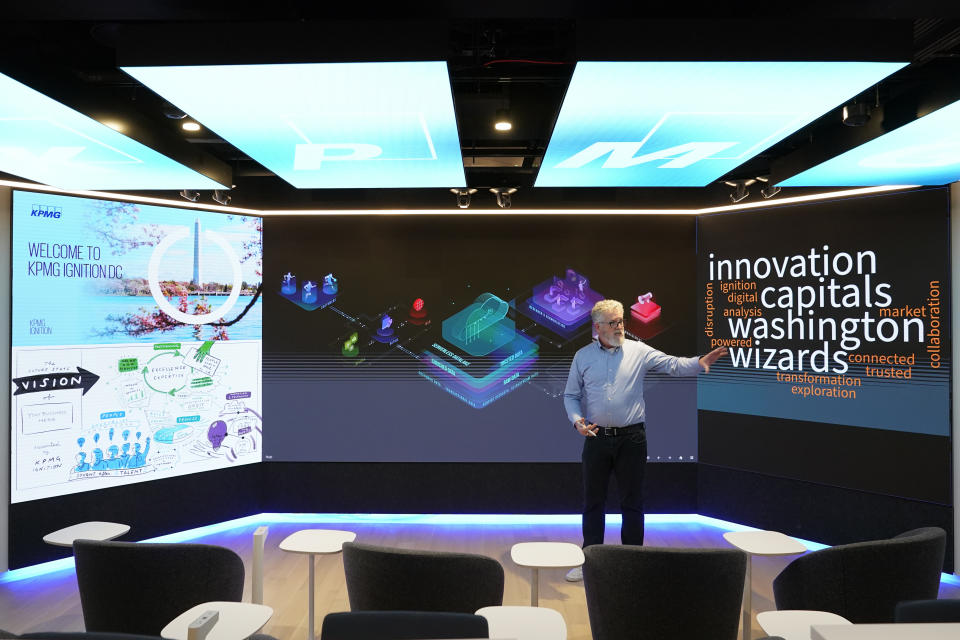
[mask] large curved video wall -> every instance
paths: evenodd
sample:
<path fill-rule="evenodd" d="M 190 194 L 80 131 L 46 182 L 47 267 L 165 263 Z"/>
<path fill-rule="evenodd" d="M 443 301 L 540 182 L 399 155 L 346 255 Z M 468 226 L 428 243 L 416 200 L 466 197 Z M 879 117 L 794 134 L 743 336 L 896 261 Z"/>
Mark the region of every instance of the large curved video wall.
<path fill-rule="evenodd" d="M 651 462 L 694 462 L 934 503 L 950 504 L 948 191 L 934 188 L 697 217 L 591 214 L 482 214 L 271 216 L 266 219 L 23 191 L 14 192 L 12 269 L 11 501 L 16 503 L 257 462 L 444 463 L 442 472 L 455 474 L 459 463 L 576 463 L 582 441 L 566 421 L 561 395 L 574 352 L 591 340 L 589 308 L 600 296 L 625 302 L 628 334 L 674 355 L 693 355 L 721 345 L 732 350 L 706 377 L 679 379 L 653 375 L 646 387 Z M 357 475 L 390 465 L 358 465 Z M 265 466 L 268 481 L 285 468 Z"/>
<path fill-rule="evenodd" d="M 695 225 L 692 217 L 598 215 L 587 210 L 571 215 L 466 215 L 270 216 L 266 226 L 265 296 L 264 377 L 265 410 L 271 424 L 264 460 L 352 462 L 573 462 L 579 460 L 581 439 L 567 420 L 561 396 L 574 352 L 591 341 L 590 307 L 604 296 L 625 302 L 628 333 L 672 354 L 695 354 Z M 657 375 L 649 377 L 646 391 L 651 462 L 693 462 L 696 458 L 696 378 L 674 379 Z"/>

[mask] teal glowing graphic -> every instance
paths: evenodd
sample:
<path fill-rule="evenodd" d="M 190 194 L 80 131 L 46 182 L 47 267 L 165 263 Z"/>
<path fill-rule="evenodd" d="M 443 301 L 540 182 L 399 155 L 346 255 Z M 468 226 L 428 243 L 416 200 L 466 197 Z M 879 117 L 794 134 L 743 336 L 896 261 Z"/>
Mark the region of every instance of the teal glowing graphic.
<path fill-rule="evenodd" d="M 484 293 L 477 297 L 475 301 L 464 309 L 443 321 L 442 334 L 445 340 L 473 356 L 484 356 L 514 339 L 516 333 L 514 322 L 507 317 L 508 303 L 491 293 Z"/>
<path fill-rule="evenodd" d="M 0 171 L 64 189 L 222 189 L 226 187 L 116 131 L 0 73 L 0 93 L 4 98 L 0 104 Z"/>
<path fill-rule="evenodd" d="M 536 186 L 705 186 L 777 142 L 902 67 L 906 63 L 849 62 L 579 62 L 576 67 L 536 181 Z"/>
<path fill-rule="evenodd" d="M 448 73 L 445 62 L 393 62 L 162 67 L 128 67 L 123 69 L 297 188 L 455 187 L 466 184 Z"/>
<path fill-rule="evenodd" d="M 960 180 L 960 100 L 779 183 L 783 186 L 847 186 L 904 185 L 938 185 Z"/>

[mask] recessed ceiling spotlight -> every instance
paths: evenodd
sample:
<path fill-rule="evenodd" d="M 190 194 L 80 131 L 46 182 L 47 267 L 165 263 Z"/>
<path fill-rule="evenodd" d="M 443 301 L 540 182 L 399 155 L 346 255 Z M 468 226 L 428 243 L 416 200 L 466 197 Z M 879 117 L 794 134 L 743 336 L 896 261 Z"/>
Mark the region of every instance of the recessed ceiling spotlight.
<path fill-rule="evenodd" d="M 101 123 L 117 132 L 122 132 L 126 129 L 125 125 L 121 122 L 114 120 L 105 120 Z"/>
<path fill-rule="evenodd" d="M 181 124 L 183 130 L 193 132 L 199 131 L 202 127 L 197 123 L 192 121 L 188 121 Z"/>
<path fill-rule="evenodd" d="M 510 116 L 509 110 L 505 109 L 497 109 L 494 126 L 495 130 L 501 132 L 510 131 L 512 128 L 512 122 Z"/>

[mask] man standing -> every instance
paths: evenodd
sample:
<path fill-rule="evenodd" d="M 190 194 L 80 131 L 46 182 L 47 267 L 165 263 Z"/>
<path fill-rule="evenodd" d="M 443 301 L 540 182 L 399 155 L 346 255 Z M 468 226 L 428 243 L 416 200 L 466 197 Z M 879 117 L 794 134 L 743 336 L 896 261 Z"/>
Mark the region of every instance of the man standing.
<path fill-rule="evenodd" d="M 584 547 L 604 543 L 605 505 L 610 473 L 614 475 L 618 488 L 622 517 L 621 539 L 623 544 L 643 545 L 644 519 L 642 486 L 647 455 L 645 429 L 644 378 L 647 371 L 656 371 L 675 376 L 695 376 L 701 371 L 708 372 L 711 365 L 727 352 L 727 348 L 717 348 L 704 356 L 684 358 L 667 355 L 639 341 L 625 341 L 622 303 L 612 300 L 600 300 L 592 309 L 591 318 L 599 340 L 580 349 L 574 356 L 564 394 L 564 403 L 567 414 L 575 429 L 585 437 L 582 458 L 584 485 L 584 502 L 582 524 Z M 582 570 L 576 567 L 565 576 L 568 581 L 582 581 Z"/>

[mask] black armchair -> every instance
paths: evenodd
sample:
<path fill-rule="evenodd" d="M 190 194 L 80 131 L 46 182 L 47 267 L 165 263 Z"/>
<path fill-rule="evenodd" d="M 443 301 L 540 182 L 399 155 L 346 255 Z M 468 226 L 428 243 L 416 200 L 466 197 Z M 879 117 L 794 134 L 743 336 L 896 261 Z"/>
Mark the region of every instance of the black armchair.
<path fill-rule="evenodd" d="M 688 549 L 633 546 L 593 545 L 584 549 L 585 561 L 583 570 L 589 619 L 594 640 L 688 640 L 692 638 L 709 638 L 713 640 L 735 640 L 737 636 L 746 570 L 746 553 L 736 549 Z"/>
<path fill-rule="evenodd" d="M 360 611 L 328 614 L 324 619 L 321 632 L 321 640 L 407 640 L 424 638 L 439 639 L 488 638 L 488 621 L 481 616 L 462 613 L 407 611 Z"/>
<path fill-rule="evenodd" d="M 241 558 L 232 550 L 219 546 L 196 544 L 164 544 L 77 540 L 73 544 L 77 579 L 86 631 L 111 632 L 159 636 L 164 626 L 180 614 L 198 604 L 210 601 L 241 601 L 244 582 L 244 567 Z"/>
<path fill-rule="evenodd" d="M 472 614 L 481 607 L 502 605 L 505 575 L 502 566 L 494 559 L 481 555 L 387 548 L 351 542 L 343 544 L 343 560 L 349 601 L 352 611 L 446 611 Z"/>
<path fill-rule="evenodd" d="M 898 623 L 941 623 L 960 622 L 960 599 L 932 599 L 900 602 L 896 605 L 894 617 L 894 621 Z"/>
<path fill-rule="evenodd" d="M 937 595 L 944 557 L 946 535 L 943 529 L 931 527 L 909 531 L 892 538 L 841 545 L 813 552 L 792 561 L 774 580 L 773 587 L 777 609 L 800 609 L 828 611 L 840 615 L 854 623 L 893 623 L 896 604 L 904 600 L 934 599 Z"/>

